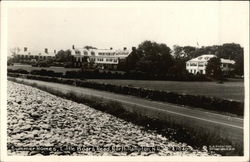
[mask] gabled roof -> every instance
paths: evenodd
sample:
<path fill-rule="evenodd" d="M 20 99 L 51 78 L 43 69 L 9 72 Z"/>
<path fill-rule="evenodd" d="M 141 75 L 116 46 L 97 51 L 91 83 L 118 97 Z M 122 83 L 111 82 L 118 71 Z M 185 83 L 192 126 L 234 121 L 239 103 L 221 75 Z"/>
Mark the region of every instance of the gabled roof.
<path fill-rule="evenodd" d="M 194 58 L 188 61 L 194 61 L 205 62 L 214 57 L 217 57 L 215 55 L 211 54 L 206 54 L 202 55 L 198 57 Z"/>
<path fill-rule="evenodd" d="M 107 52 L 111 53 L 115 53 L 115 55 L 121 56 L 125 56 L 129 55 L 131 51 L 126 49 L 127 50 L 117 49 L 119 50 L 109 49 L 94 49 L 78 48 L 74 48 L 76 49 L 72 49 L 71 52 L 72 55 L 80 55 L 78 56 L 84 55 L 84 51 L 85 51 L 89 54 L 87 55 L 91 55 L 92 50 L 94 53 L 95 51 L 95 56 L 98 53 L 107 53 Z M 79 51 L 79 53 L 76 52 Z"/>
<path fill-rule="evenodd" d="M 186 62 L 194 61 L 197 62 L 206 62 L 212 58 L 214 57 L 218 57 L 216 55 L 208 54 L 204 54 L 206 55 L 202 55 L 198 57 L 192 59 Z M 226 59 L 221 58 L 220 61 L 221 59 L 221 63 L 235 64 L 235 61 L 234 60 Z"/>
<path fill-rule="evenodd" d="M 234 64 L 235 64 L 235 61 L 234 60 L 226 59 L 221 58 L 221 63 Z"/>
<path fill-rule="evenodd" d="M 27 51 L 21 50 L 16 54 L 19 55 L 26 55 L 30 56 L 28 55 L 33 56 L 55 56 L 55 53 L 54 52 L 50 52 L 46 53 L 43 51 Z"/>

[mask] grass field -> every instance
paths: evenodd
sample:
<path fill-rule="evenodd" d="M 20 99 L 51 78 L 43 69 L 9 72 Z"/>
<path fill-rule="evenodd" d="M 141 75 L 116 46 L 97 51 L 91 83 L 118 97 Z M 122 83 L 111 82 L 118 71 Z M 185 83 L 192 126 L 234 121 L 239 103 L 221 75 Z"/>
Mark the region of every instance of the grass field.
<path fill-rule="evenodd" d="M 152 89 L 168 91 L 176 92 L 180 93 L 193 94 L 209 96 L 217 97 L 226 99 L 230 99 L 244 102 L 244 84 L 243 80 L 240 80 L 232 79 L 228 81 L 221 84 L 214 82 L 194 82 L 172 81 L 153 81 L 131 80 L 127 80 L 97 79 L 89 79 L 89 81 L 92 81 L 100 83 L 106 83 L 118 85 L 129 85 L 135 87 L 139 87 Z"/>

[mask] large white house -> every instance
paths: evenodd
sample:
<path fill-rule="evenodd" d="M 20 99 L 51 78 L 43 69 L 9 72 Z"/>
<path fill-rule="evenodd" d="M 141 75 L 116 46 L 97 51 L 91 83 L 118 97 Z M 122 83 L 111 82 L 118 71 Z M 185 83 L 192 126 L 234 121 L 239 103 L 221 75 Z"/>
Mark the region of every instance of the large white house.
<path fill-rule="evenodd" d="M 20 60 L 33 60 L 35 61 L 40 60 L 44 60 L 46 59 L 55 57 L 56 53 L 55 49 L 53 52 L 48 51 L 47 47 L 46 49 L 45 47 L 44 51 L 31 51 L 27 49 L 29 48 L 25 47 L 22 49 L 17 50 L 14 54 L 14 57 Z"/>
<path fill-rule="evenodd" d="M 121 50 L 114 50 L 113 48 L 107 49 L 95 49 L 79 48 L 75 48 L 73 44 L 72 48 L 71 53 L 73 57 L 74 55 L 75 61 L 74 63 L 76 67 L 79 66 L 81 66 L 86 56 L 88 60 L 88 62 L 92 62 L 102 69 L 109 68 L 117 68 L 118 63 L 120 59 L 125 59 L 131 52 L 131 50 L 126 49 L 128 48 L 124 48 Z"/>
<path fill-rule="evenodd" d="M 206 68 L 208 61 L 212 58 L 217 56 L 210 54 L 204 54 L 206 55 L 202 55 L 196 58 L 194 58 L 186 62 L 186 68 L 189 73 L 198 74 L 206 74 Z M 221 57 L 221 67 L 223 72 L 226 73 L 227 73 L 233 70 L 232 65 L 235 64 L 235 61 L 228 59 L 222 59 Z"/>

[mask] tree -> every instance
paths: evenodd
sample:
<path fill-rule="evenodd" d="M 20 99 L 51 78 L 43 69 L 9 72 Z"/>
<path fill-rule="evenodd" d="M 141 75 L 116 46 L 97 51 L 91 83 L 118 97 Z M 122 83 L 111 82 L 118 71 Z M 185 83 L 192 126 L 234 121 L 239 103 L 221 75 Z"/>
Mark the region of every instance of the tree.
<path fill-rule="evenodd" d="M 69 50 L 63 51 L 65 50 L 60 50 L 56 55 L 56 61 L 59 62 L 71 62 L 73 60 L 73 56 L 71 55 L 71 51 Z"/>
<path fill-rule="evenodd" d="M 134 70 L 135 70 L 136 66 L 136 64 L 139 60 L 141 57 L 137 51 L 136 48 L 133 48 L 132 51 L 129 56 L 125 59 L 121 59 L 119 60 L 118 69 L 121 70 L 127 71 Z"/>
<path fill-rule="evenodd" d="M 243 49 L 239 44 L 231 43 L 226 43 L 224 44 L 218 48 L 218 57 L 228 59 L 236 60 L 239 56 L 243 56 Z"/>
<path fill-rule="evenodd" d="M 179 77 L 186 75 L 187 73 L 186 67 L 186 63 L 184 59 L 175 59 L 174 62 L 173 66 L 171 66 L 169 70 L 169 74 L 170 74 L 174 76 L 181 76 Z"/>
<path fill-rule="evenodd" d="M 14 55 L 20 52 L 22 50 L 18 47 L 14 47 L 10 49 L 10 51 L 12 54 L 13 55 Z"/>
<path fill-rule="evenodd" d="M 167 74 L 167 73 L 169 69 L 173 64 L 173 59 L 170 53 L 171 50 L 167 45 L 163 44 L 159 44 L 155 42 L 147 41 L 143 41 L 138 47 L 137 52 L 137 56 L 139 56 L 139 61 L 135 64 L 136 70 L 148 73 L 155 74 Z"/>
<path fill-rule="evenodd" d="M 186 60 L 188 60 L 197 56 L 196 52 L 196 48 L 191 46 L 184 46 L 183 48 L 183 52 L 184 50 Z"/>
<path fill-rule="evenodd" d="M 206 75 L 215 79 L 221 80 L 223 79 L 223 75 L 221 67 L 221 62 L 220 58 L 216 57 L 211 58 L 208 62 L 208 63 L 206 67 Z"/>
<path fill-rule="evenodd" d="M 173 48 L 173 55 L 175 59 L 179 59 L 183 57 L 184 52 L 183 51 L 183 47 L 176 45 L 174 45 Z"/>
<path fill-rule="evenodd" d="M 244 73 L 244 50 L 239 44 L 231 43 L 225 43 L 227 44 L 223 44 L 218 50 L 218 52 L 217 56 L 223 58 L 228 59 L 235 60 L 236 64 L 235 62 L 234 69 L 234 73 L 238 75 L 243 75 Z"/>
<path fill-rule="evenodd" d="M 92 49 L 98 49 L 96 47 L 90 46 L 88 45 L 83 47 L 87 49 L 87 50 Z"/>

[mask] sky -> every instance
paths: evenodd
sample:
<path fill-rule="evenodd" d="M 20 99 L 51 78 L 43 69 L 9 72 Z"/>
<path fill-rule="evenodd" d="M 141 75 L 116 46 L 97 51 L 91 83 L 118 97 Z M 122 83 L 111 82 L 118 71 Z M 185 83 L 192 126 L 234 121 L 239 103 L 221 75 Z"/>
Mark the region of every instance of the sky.
<path fill-rule="evenodd" d="M 82 47 L 86 45 L 94 46 L 101 49 L 113 47 L 114 49 L 126 47 L 130 48 L 134 46 L 137 47 L 142 41 L 149 40 L 166 44 L 171 48 L 175 45 L 186 46 L 184 45 L 198 46 L 217 45 L 225 43 L 238 43 L 243 46 L 246 41 L 246 32 L 248 29 L 248 15 L 249 11 L 247 2 L 197 2 L 193 1 L 187 2 L 140 2 L 104 2 L 82 2 L 76 5 L 72 1 L 69 6 L 58 2 L 52 4 L 38 5 L 21 5 L 9 7 L 7 12 L 8 30 L 8 48 L 19 47 L 21 48 L 26 47 L 33 50 L 42 50 L 47 47 L 50 51 L 62 49 L 69 49 L 74 45 L 77 47 Z"/>

